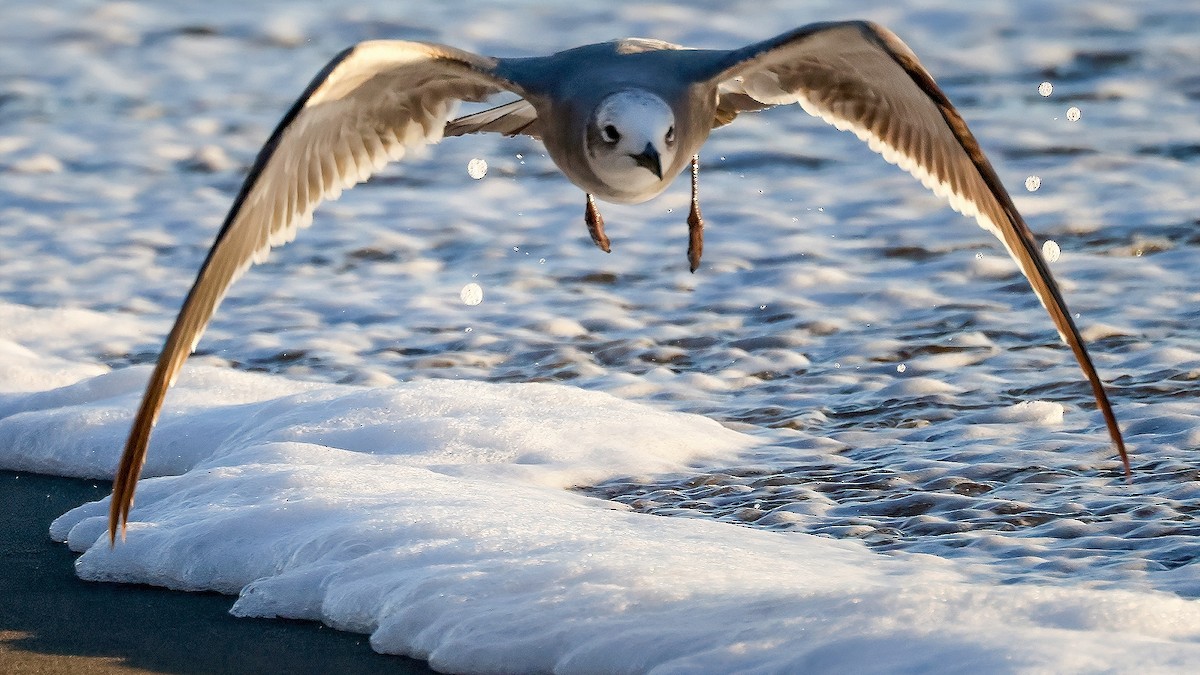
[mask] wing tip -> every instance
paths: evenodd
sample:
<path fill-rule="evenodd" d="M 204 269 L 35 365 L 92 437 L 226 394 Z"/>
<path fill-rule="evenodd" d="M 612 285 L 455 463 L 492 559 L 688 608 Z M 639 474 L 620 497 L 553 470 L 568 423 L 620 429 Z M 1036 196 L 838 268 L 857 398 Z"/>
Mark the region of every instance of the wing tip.
<path fill-rule="evenodd" d="M 1128 451 L 1123 436 L 1111 407 L 1106 405 L 1104 409 L 1105 420 L 1109 430 L 1113 443 L 1117 450 L 1122 463 L 1125 482 L 1131 485 L 1133 475 Z"/>
<path fill-rule="evenodd" d="M 126 500 L 123 496 L 126 490 L 119 478 L 115 485 L 110 504 L 108 526 L 109 543 L 110 549 L 115 548 L 118 531 L 122 542 L 126 540 L 129 507 L 125 505 Z"/>

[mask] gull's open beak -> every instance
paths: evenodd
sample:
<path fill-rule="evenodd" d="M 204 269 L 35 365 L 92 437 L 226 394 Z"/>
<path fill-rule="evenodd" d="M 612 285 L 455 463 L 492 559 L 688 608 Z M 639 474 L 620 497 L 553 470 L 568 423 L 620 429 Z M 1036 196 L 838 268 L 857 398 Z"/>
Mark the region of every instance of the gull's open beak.
<path fill-rule="evenodd" d="M 661 180 L 663 177 L 660 156 L 652 143 L 648 143 L 640 154 L 635 155 L 631 155 L 637 165 L 649 170 Z"/>

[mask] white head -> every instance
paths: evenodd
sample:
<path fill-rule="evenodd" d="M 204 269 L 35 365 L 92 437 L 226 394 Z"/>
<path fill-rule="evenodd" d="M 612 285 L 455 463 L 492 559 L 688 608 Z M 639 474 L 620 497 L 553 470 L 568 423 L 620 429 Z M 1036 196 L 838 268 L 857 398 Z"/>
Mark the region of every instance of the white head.
<path fill-rule="evenodd" d="M 633 193 L 658 192 L 664 180 L 674 178 L 666 173 L 672 167 L 676 152 L 675 119 L 671 108 L 662 98 L 647 91 L 631 89 L 611 94 L 600 102 L 588 123 L 585 141 L 585 147 L 589 165 L 596 176 L 616 193 L 625 193 L 626 198 Z"/>

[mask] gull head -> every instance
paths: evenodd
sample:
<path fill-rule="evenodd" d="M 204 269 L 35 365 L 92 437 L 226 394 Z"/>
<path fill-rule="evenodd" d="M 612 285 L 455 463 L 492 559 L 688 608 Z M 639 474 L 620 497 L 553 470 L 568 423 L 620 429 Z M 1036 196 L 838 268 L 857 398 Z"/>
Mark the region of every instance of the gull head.
<path fill-rule="evenodd" d="M 587 161 L 592 171 L 610 192 L 599 196 L 612 200 L 630 202 L 642 201 L 658 194 L 674 176 L 669 172 L 675 166 L 676 146 L 675 116 L 671 108 L 661 97 L 643 90 L 630 89 L 617 92 L 602 99 L 591 116 L 586 129 L 585 146 Z"/>

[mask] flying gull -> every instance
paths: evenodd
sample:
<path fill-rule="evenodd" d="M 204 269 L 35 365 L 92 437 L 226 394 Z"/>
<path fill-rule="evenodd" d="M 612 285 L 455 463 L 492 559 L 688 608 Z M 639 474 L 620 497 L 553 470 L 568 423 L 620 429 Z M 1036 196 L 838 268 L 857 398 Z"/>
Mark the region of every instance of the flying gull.
<path fill-rule="evenodd" d="M 318 73 L 273 132 L 255 160 L 165 342 L 142 399 L 115 478 L 109 521 L 110 542 L 124 532 L 152 432 L 167 392 L 234 279 L 311 223 L 315 208 L 411 150 L 447 137 L 487 131 L 540 139 L 554 163 L 585 195 L 585 222 L 593 242 L 607 252 L 610 246 L 596 202 L 640 203 L 658 195 L 687 168 L 691 179 L 688 258 L 693 273 L 701 260 L 703 225 L 698 196 L 698 151 L 714 128 L 730 123 L 738 114 L 796 102 L 808 113 L 859 137 L 884 159 L 908 171 L 955 209 L 998 237 L 1022 271 L 1085 374 L 1128 476 L 1130 467 L 1121 433 L 1103 385 L 1034 237 L 965 122 L 909 48 L 889 30 L 867 21 L 814 24 L 735 50 L 697 50 L 651 39 L 628 39 L 573 48 L 546 57 L 493 59 L 439 44 L 386 40 L 362 42 L 340 53 Z M 506 92 L 520 98 L 481 112 L 450 120 L 458 102 L 479 103 Z"/>

